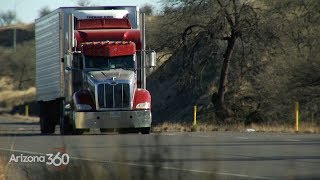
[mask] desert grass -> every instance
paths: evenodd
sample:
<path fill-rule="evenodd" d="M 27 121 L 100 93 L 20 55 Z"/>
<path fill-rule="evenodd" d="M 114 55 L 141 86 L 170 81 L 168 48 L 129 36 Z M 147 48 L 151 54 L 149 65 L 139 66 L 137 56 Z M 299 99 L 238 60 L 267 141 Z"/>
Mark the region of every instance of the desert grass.
<path fill-rule="evenodd" d="M 4 157 L 0 155 L 0 180 L 6 180 L 7 178 L 7 171 L 9 167 L 9 164 L 7 160 L 5 159 L 4 158 Z"/>
<path fill-rule="evenodd" d="M 152 131 L 155 132 L 183 132 L 200 131 L 204 132 L 213 131 L 220 131 L 222 130 L 227 131 L 232 129 L 236 129 L 236 126 L 222 126 L 216 125 L 214 124 L 200 123 L 195 126 L 194 126 L 190 123 L 177 123 L 165 122 L 161 124 L 159 124 L 157 125 L 152 127 Z M 239 125 L 237 125 L 238 129 L 239 127 Z"/>
<path fill-rule="evenodd" d="M 26 90 L 4 90 L 0 92 L 0 106 L 4 107 L 8 107 L 10 108 L 14 106 L 24 104 L 22 103 L 33 101 L 35 98 L 35 94 L 36 90 L 35 87 L 32 87 Z"/>
<path fill-rule="evenodd" d="M 5 179 L 5 175 L 4 168 L 5 166 L 2 158 L 0 156 L 0 180 L 4 180 Z"/>
<path fill-rule="evenodd" d="M 9 119 L 18 121 L 29 122 L 39 122 L 39 117 L 32 116 L 28 116 L 28 117 L 24 115 L 17 114 L 11 115 L 13 114 L 4 114 L 6 113 L 0 115 L 0 119 Z"/>
<path fill-rule="evenodd" d="M 12 84 L 13 80 L 12 78 L 8 77 L 1 77 L 0 80 L 0 91 L 9 90 L 10 90 L 14 89 L 14 85 Z"/>
<path fill-rule="evenodd" d="M 223 131 L 247 132 L 249 131 L 260 132 L 275 132 L 288 133 L 292 133 L 296 132 L 293 124 L 280 124 L 275 122 L 273 123 L 269 123 L 253 124 L 249 126 L 246 126 L 242 123 L 237 123 L 221 125 L 205 123 L 200 123 L 195 127 L 190 123 L 177 123 L 165 122 L 160 124 L 159 124 L 152 127 L 152 131 L 157 133 L 166 132 L 191 132 L 196 131 L 200 132 Z M 299 133 L 320 133 L 320 125 L 315 123 L 307 122 L 300 122 L 299 129 Z"/>
<path fill-rule="evenodd" d="M 34 100 L 35 98 L 36 88 L 34 87 L 28 88 L 30 89 L 20 90 L 16 90 L 14 87 L 13 83 L 13 79 L 5 76 L 6 77 L 0 77 L 0 108 L 7 108 L 9 109 L 13 107 L 14 106 L 24 104 L 25 102 L 29 102 Z"/>
<path fill-rule="evenodd" d="M 272 123 L 270 124 L 253 124 L 252 123 L 251 128 L 254 129 L 259 132 L 279 132 L 292 133 L 296 132 L 294 124 L 284 124 Z M 319 134 L 320 132 L 320 124 L 309 122 L 300 122 L 299 127 L 299 133 L 310 133 L 314 134 L 315 133 Z"/>

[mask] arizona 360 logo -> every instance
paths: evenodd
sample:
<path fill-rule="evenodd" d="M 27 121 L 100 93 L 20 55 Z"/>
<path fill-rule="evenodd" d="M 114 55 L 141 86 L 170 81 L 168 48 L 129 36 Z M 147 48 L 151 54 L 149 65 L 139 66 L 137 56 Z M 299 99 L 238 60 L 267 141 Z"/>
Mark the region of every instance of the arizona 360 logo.
<path fill-rule="evenodd" d="M 17 162 L 24 163 L 45 163 L 49 166 L 59 170 L 65 168 L 68 163 L 69 165 L 70 158 L 68 154 L 66 152 L 64 148 L 54 148 L 53 150 L 52 148 L 52 153 L 45 154 L 43 155 L 29 155 L 19 154 L 21 155 L 12 154 L 10 158 L 9 163 L 12 162 L 14 162 L 19 163 Z"/>
<path fill-rule="evenodd" d="M 53 150 L 53 153 L 46 154 L 47 158 L 46 164 L 50 166 L 52 166 L 56 169 L 63 169 L 69 164 L 70 160 L 70 156 L 66 153 L 65 148 L 55 148 L 51 150 Z"/>

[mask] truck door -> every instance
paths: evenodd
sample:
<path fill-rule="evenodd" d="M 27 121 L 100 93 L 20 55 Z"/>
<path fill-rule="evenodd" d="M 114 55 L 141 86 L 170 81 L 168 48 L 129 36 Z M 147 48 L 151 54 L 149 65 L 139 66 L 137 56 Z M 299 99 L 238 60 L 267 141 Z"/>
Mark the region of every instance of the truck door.
<path fill-rule="evenodd" d="M 79 91 L 81 88 L 82 90 L 83 82 L 83 75 L 82 77 L 83 64 L 82 55 L 74 52 L 72 65 L 74 69 L 72 72 L 73 91 L 73 93 Z"/>

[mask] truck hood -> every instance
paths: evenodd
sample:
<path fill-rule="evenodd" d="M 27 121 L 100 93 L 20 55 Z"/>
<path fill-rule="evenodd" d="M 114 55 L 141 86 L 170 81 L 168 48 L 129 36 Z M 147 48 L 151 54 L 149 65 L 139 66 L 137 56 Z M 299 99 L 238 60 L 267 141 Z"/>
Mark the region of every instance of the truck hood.
<path fill-rule="evenodd" d="M 116 82 L 123 81 L 132 83 L 135 78 L 135 75 L 134 71 L 119 69 L 110 69 L 112 70 L 95 71 L 91 71 L 87 72 L 88 78 L 92 80 L 95 83 L 105 82 L 116 81 Z"/>

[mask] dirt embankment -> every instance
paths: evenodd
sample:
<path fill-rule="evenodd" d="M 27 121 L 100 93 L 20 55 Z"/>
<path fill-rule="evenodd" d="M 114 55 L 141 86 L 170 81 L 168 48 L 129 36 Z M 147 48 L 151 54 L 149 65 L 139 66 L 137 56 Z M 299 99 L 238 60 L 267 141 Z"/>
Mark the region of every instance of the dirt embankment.
<path fill-rule="evenodd" d="M 183 47 L 158 68 L 155 72 L 150 75 L 147 80 L 147 89 L 151 92 L 152 98 L 152 107 L 153 119 L 155 124 L 170 120 L 170 122 L 181 122 L 192 121 L 193 117 L 193 106 L 197 104 L 199 117 L 200 118 L 211 122 L 213 118 L 211 99 L 212 95 L 216 90 L 220 64 L 220 61 L 215 60 L 216 56 L 213 55 L 218 51 L 217 46 L 214 42 L 210 41 L 209 37 L 204 35 L 197 41 L 188 46 Z"/>

